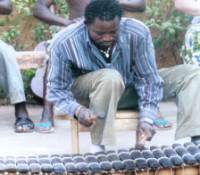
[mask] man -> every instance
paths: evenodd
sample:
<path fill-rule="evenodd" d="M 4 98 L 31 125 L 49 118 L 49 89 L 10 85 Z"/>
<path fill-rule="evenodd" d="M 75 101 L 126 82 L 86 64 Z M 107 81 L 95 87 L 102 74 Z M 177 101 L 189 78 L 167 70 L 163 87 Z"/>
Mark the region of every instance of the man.
<path fill-rule="evenodd" d="M 189 26 L 185 35 L 181 53 L 181 56 L 183 63 L 187 64 L 191 64 L 200 65 L 200 39 L 199 41 L 200 33 L 200 9 L 200 1 L 198 0 L 175 0 L 175 8 L 180 11 L 192 16 L 193 16 L 193 19 L 190 26 Z"/>
<path fill-rule="evenodd" d="M 29 119 L 27 110 L 25 104 L 25 96 L 23 87 L 23 83 L 19 69 L 17 63 L 15 56 L 15 52 L 13 48 L 4 42 L 0 40 L 0 83 L 3 88 L 5 92 L 10 98 L 11 104 L 14 104 L 15 108 L 15 114 L 16 118 L 15 127 L 15 132 L 31 132 L 34 130 L 34 126 L 33 122 Z M 12 9 L 12 5 L 10 1 L 8 0 L 0 0 L 0 13 L 3 14 L 7 14 L 11 13 Z"/>
<path fill-rule="evenodd" d="M 67 5 L 68 3 L 69 11 L 69 19 L 63 18 L 65 17 L 58 16 L 54 13 L 53 12 L 52 6 L 55 5 L 53 0 L 38 0 L 35 5 L 33 13 L 35 17 L 48 24 L 58 26 L 63 26 L 65 27 L 78 21 L 83 18 L 84 14 L 85 7 L 89 0 L 66 0 Z M 39 123 L 37 125 L 36 123 L 35 131 L 37 132 L 44 133 L 48 133 L 53 131 L 53 122 L 54 124 L 53 115 L 53 111 L 52 109 L 53 107 L 51 103 L 44 99 L 44 105 L 42 117 Z M 124 0 L 120 0 L 119 2 L 122 6 L 124 10 L 134 12 L 143 12 L 145 9 L 145 4 L 144 0 L 129 0 L 131 1 Z M 38 85 L 41 81 L 41 77 L 43 77 L 39 74 L 36 74 L 36 75 L 32 81 L 32 86 L 33 92 L 34 92 L 40 97 L 44 97 L 42 96 L 46 94 L 46 87 L 44 88 L 44 92 L 43 94 L 39 94 L 37 89 L 42 87 Z M 55 33 L 55 30 L 51 32 Z"/>
<path fill-rule="evenodd" d="M 149 29 L 141 22 L 133 19 L 121 18 L 122 14 L 121 8 L 115 0 L 93 0 L 87 6 L 85 12 L 85 20 L 70 26 L 56 35 L 51 44 L 49 55 L 50 56 L 47 83 L 47 99 L 54 103 L 55 108 L 62 111 L 75 118 L 85 126 L 92 126 L 91 134 L 92 144 L 91 152 L 103 151 L 106 145 L 110 145 L 115 144 L 114 120 L 117 108 L 133 108 L 138 106 L 140 111 L 140 120 L 138 126 L 138 131 L 141 135 L 145 134 L 150 141 L 153 136 L 155 131 L 152 125 L 158 110 L 158 102 L 162 100 L 162 95 L 165 99 L 175 97 L 177 101 L 178 113 L 178 121 L 177 125 L 176 138 L 180 138 L 186 136 L 190 136 L 194 137 L 200 135 L 200 120 L 198 119 L 200 111 L 199 105 L 200 101 L 200 94 L 198 93 L 200 86 L 200 70 L 197 66 L 184 65 L 180 65 L 170 68 L 162 69 L 159 76 L 156 65 L 155 60 L 154 50 Z M 162 77 L 165 82 L 163 83 Z"/>

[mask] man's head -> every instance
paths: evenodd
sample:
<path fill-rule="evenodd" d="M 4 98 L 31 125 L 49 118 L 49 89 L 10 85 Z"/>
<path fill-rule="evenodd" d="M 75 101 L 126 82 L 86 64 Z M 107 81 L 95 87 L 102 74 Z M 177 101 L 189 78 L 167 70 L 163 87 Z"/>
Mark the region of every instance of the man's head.
<path fill-rule="evenodd" d="M 85 23 L 87 28 L 88 28 L 91 39 L 93 40 L 98 47 L 105 48 L 111 46 L 117 38 L 119 34 L 120 20 L 122 16 L 122 9 L 121 7 L 116 0 L 93 0 L 86 6 L 85 13 Z"/>

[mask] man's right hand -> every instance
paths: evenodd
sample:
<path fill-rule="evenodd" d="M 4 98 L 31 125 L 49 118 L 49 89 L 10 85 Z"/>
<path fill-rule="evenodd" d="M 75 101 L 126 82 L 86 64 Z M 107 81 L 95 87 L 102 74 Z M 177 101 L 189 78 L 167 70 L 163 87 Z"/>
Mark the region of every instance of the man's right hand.
<path fill-rule="evenodd" d="M 145 122 L 139 122 L 138 124 L 137 131 L 142 137 L 142 135 L 146 135 L 148 141 L 150 141 L 153 137 L 156 131 L 155 130 L 152 124 Z"/>
<path fill-rule="evenodd" d="M 78 17 L 80 18 L 76 18 L 72 20 L 69 20 L 64 18 L 62 21 L 63 26 L 67 27 L 68 26 L 74 23 L 76 23 L 82 20 L 84 18 L 82 17 Z M 61 18 L 60 17 L 60 19 L 61 19 Z"/>
<path fill-rule="evenodd" d="M 77 119 L 78 117 L 78 122 L 83 125 L 87 127 L 89 127 L 93 124 L 96 124 L 95 120 L 97 119 L 97 116 L 92 113 L 91 110 L 87 109 L 89 108 L 82 107 L 81 108 L 78 114 Z"/>

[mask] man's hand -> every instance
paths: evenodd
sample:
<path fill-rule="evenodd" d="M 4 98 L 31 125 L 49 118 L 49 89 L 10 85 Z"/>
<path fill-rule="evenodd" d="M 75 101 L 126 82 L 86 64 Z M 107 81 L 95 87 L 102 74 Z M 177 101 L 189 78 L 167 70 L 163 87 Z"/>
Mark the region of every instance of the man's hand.
<path fill-rule="evenodd" d="M 95 125 L 96 123 L 97 115 L 94 115 L 88 108 L 82 107 L 81 108 L 78 114 L 77 119 L 78 117 L 78 122 L 83 125 L 87 127 L 89 127 L 93 124 Z"/>
<path fill-rule="evenodd" d="M 73 24 L 74 23 L 78 22 L 84 19 L 84 17 L 76 17 L 78 18 L 73 18 L 75 19 L 71 20 Z"/>
<path fill-rule="evenodd" d="M 148 141 L 150 141 L 153 137 L 155 133 L 155 129 L 154 129 L 152 124 L 145 122 L 139 122 L 137 127 L 137 131 L 141 136 L 146 135 Z"/>
<path fill-rule="evenodd" d="M 74 23 L 75 23 L 75 21 L 63 18 L 62 20 L 61 18 L 62 26 L 68 27 L 66 26 L 68 26 Z"/>

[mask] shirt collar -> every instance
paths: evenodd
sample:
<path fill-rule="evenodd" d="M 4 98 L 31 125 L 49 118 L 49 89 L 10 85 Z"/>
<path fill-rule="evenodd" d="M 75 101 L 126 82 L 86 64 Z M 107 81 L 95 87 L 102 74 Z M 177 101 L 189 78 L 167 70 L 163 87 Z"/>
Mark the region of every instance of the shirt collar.
<path fill-rule="evenodd" d="M 90 48 L 93 47 L 93 45 L 89 36 L 89 30 L 86 28 L 85 33 L 87 46 L 88 45 Z"/>

